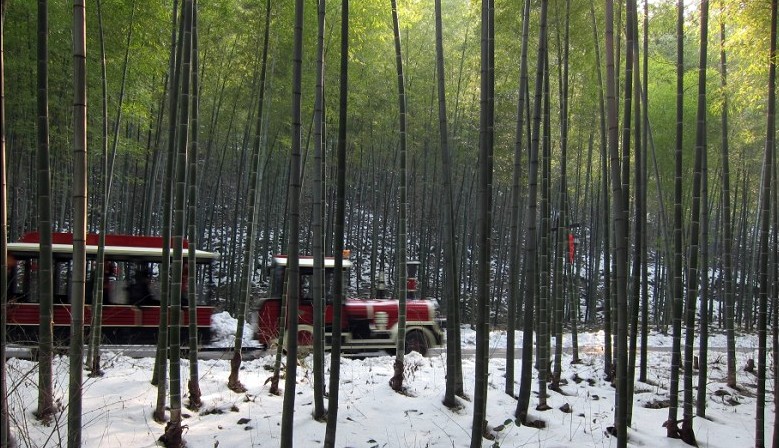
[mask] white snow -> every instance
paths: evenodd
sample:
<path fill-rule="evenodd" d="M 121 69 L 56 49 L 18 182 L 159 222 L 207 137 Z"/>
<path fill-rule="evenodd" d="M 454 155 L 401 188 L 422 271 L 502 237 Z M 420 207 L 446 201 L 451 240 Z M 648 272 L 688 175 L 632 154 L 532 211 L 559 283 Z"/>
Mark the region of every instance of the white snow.
<path fill-rule="evenodd" d="M 208 346 L 217 347 L 233 347 L 235 343 L 236 331 L 238 326 L 237 319 L 232 317 L 228 312 L 224 311 L 219 313 L 214 313 L 211 317 L 211 340 Z M 249 323 L 245 321 L 243 330 L 242 345 L 245 347 L 257 347 L 261 344 L 254 337 L 254 327 Z"/>
<path fill-rule="evenodd" d="M 463 401 L 463 408 L 453 412 L 442 405 L 446 374 L 445 355 L 437 354 L 425 358 L 415 353 L 406 357 L 406 396 L 392 391 L 389 386 L 394 357 L 381 356 L 358 359 L 342 359 L 337 438 L 337 447 L 417 448 L 428 447 L 469 447 L 472 422 L 472 402 Z M 614 389 L 603 380 L 602 333 L 580 333 L 583 363 L 571 365 L 571 354 L 565 353 L 563 361 L 564 394 L 549 391 L 552 410 L 541 412 L 534 410 L 538 400 L 535 391 L 531 397 L 531 417 L 547 422 L 545 430 L 518 426 L 512 421 L 517 401 L 504 393 L 506 359 L 495 356 L 489 362 L 487 418 L 496 440 L 482 440 L 482 447 L 616 447 L 616 440 L 605 432 L 614 420 Z M 269 395 L 267 367 L 273 363 L 273 354 L 245 362 L 239 376 L 249 392 L 235 393 L 226 388 L 230 353 L 222 360 L 205 360 L 198 362 L 203 405 L 199 412 L 184 410 L 184 438 L 190 448 L 279 446 L 283 396 Z M 150 383 L 153 359 L 133 359 L 118 353 L 103 353 L 105 377 L 83 378 L 83 447 L 154 447 L 165 426 L 152 420 L 157 391 Z M 700 447 L 754 446 L 755 422 L 754 376 L 742 370 L 748 358 L 757 358 L 755 338 L 739 338 L 739 382 L 748 392 L 731 391 L 724 384 L 724 338 L 718 335 L 711 338 L 707 418 L 694 418 L 694 429 Z M 45 427 L 34 418 L 37 404 L 37 364 L 28 360 L 8 359 L 9 399 L 13 430 L 23 447 L 65 446 L 67 430 L 67 356 L 54 358 L 56 400 L 63 407 L 51 425 Z M 633 422 L 629 434 L 631 446 L 662 447 L 685 447 L 684 442 L 666 438 L 662 423 L 667 419 L 668 409 L 645 409 L 644 404 L 668 398 L 670 351 L 651 351 L 648 372 L 652 384 L 636 383 Z M 326 425 L 312 420 L 312 359 L 308 357 L 299 362 L 294 433 L 295 447 L 322 447 Z M 766 440 L 771 439 L 774 416 L 772 377 L 769 373 L 766 419 Z M 474 358 L 466 354 L 463 360 L 466 392 L 472 396 L 474 381 Z M 670 347 L 671 338 L 653 333 L 650 347 Z M 505 347 L 506 332 L 492 332 L 491 347 Z M 464 327 L 463 347 L 472 346 L 476 335 Z M 516 393 L 519 389 L 520 360 L 516 361 Z M 188 378 L 188 363 L 183 359 L 182 379 Z M 573 409 L 569 414 L 558 409 L 566 403 Z M 229 316 L 215 317 L 227 326 Z M 727 395 L 713 395 L 722 388 Z M 228 341 L 227 333 L 216 340 Z M 570 335 L 566 335 L 566 345 L 570 346 Z"/>

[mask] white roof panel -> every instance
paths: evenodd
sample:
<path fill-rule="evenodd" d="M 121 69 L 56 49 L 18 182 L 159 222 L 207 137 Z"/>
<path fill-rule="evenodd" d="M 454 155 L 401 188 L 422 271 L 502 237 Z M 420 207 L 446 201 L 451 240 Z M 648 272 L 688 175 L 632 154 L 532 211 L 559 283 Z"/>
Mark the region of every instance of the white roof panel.
<path fill-rule="evenodd" d="M 299 256 L 299 266 L 307 268 L 313 268 L 314 263 L 313 256 Z M 288 256 L 274 256 L 272 262 L 274 265 L 281 266 L 287 266 Z M 335 267 L 335 257 L 325 257 L 324 262 L 324 267 L 331 269 Z M 343 268 L 346 269 L 351 268 L 352 264 L 350 260 L 346 259 L 343 259 Z"/>
<path fill-rule="evenodd" d="M 162 248 L 139 247 L 119 246 L 105 246 L 105 255 L 110 258 L 137 258 L 162 259 Z M 10 254 L 38 254 L 40 250 L 38 243 L 8 243 L 7 249 Z M 219 258 L 217 253 L 200 250 L 196 250 L 196 259 L 200 262 L 208 263 Z M 52 244 L 52 250 L 55 255 L 68 254 L 72 254 L 73 250 L 73 246 L 69 244 Z M 86 245 L 86 253 L 89 255 L 96 255 L 98 247 L 94 245 Z M 184 249 L 183 254 L 184 259 L 188 257 L 188 251 Z"/>

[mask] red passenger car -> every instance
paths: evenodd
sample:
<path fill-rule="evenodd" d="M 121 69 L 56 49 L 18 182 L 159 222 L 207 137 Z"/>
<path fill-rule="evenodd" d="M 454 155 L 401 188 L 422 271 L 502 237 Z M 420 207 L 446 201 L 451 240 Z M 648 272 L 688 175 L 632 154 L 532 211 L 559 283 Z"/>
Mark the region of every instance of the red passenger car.
<path fill-rule="evenodd" d="M 160 314 L 159 297 L 159 268 L 162 258 L 162 237 L 149 236 L 106 235 L 103 309 L 102 322 L 104 338 L 113 343 L 153 342 L 156 337 Z M 9 296 L 7 312 L 10 339 L 17 342 L 31 342 L 37 340 L 40 313 L 38 299 L 38 261 L 40 256 L 39 233 L 27 233 L 17 242 L 8 244 L 9 276 Z M 68 336 L 70 325 L 70 293 L 73 252 L 73 236 L 69 233 L 54 233 L 52 237 L 54 310 L 53 314 L 55 337 L 63 341 Z M 86 300 L 84 322 L 88 326 L 92 318 L 91 302 L 93 297 L 98 235 L 89 234 L 86 241 L 87 271 Z M 211 318 L 214 308 L 209 306 L 208 293 L 203 291 L 198 298 L 197 311 L 197 326 L 201 340 L 207 340 L 210 330 Z M 217 254 L 200 250 L 196 251 L 196 261 L 201 268 L 207 266 L 217 259 Z M 188 313 L 182 311 L 182 328 L 189 325 Z M 183 253 L 186 261 L 187 250 Z"/>

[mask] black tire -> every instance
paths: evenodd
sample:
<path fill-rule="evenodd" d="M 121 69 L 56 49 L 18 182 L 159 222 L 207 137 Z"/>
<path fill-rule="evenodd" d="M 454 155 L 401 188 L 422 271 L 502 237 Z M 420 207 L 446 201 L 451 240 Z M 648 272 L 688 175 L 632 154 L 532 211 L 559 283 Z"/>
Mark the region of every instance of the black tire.
<path fill-rule="evenodd" d="M 411 330 L 406 333 L 405 342 L 405 353 L 408 354 L 413 351 L 417 352 L 424 356 L 428 355 L 427 354 L 428 348 L 428 343 L 427 339 L 422 331 L 418 330 Z"/>

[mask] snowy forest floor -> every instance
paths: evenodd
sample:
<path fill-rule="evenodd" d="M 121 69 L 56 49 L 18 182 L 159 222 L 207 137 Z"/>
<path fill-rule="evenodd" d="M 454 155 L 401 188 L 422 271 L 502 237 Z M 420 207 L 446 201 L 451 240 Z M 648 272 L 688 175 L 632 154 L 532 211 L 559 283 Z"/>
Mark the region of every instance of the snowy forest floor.
<path fill-rule="evenodd" d="M 382 448 L 469 447 L 472 422 L 472 402 L 463 401 L 461 409 L 452 411 L 441 404 L 445 388 L 446 354 L 434 354 L 426 358 L 414 353 L 406 357 L 406 394 L 395 394 L 388 385 L 395 357 L 381 356 L 342 360 L 336 447 Z M 516 426 L 513 417 L 517 401 L 504 393 L 506 364 L 504 357 L 492 357 L 489 364 L 487 418 L 495 440 L 482 439 L 482 447 L 616 447 L 616 439 L 606 431 L 614 422 L 614 387 L 604 380 L 603 333 L 581 333 L 579 339 L 581 364 L 573 364 L 569 352 L 562 356 L 562 376 L 567 382 L 561 393 L 550 391 L 548 402 L 553 409 L 543 412 L 533 410 L 538 402 L 536 381 L 531 399 L 531 418 L 544 420 L 546 429 Z M 226 387 L 229 370 L 229 352 L 223 360 L 200 360 L 199 367 L 203 406 L 198 412 L 184 410 L 184 438 L 189 448 L 278 447 L 283 397 L 268 393 L 273 354 L 243 363 L 240 379 L 249 391 L 235 394 Z M 103 353 L 104 377 L 85 379 L 83 386 L 83 447 L 154 447 L 164 428 L 152 419 L 157 393 L 150 380 L 154 359 L 134 359 L 119 353 Z M 739 391 L 725 387 L 725 337 L 716 333 L 709 338 L 709 379 L 707 385 L 707 418 L 694 418 L 694 430 L 700 447 L 754 446 L 756 376 L 743 370 L 748 359 L 757 359 L 757 337 L 739 335 L 737 359 Z M 13 431 L 22 447 L 64 447 L 67 435 L 68 358 L 60 355 L 54 361 L 55 398 L 61 409 L 51 424 L 45 426 L 35 419 L 38 374 L 36 362 L 8 359 L 9 401 Z M 636 382 L 632 423 L 629 433 L 630 446 L 661 447 L 687 447 L 681 440 L 667 439 L 663 423 L 668 417 L 667 401 L 670 378 L 671 338 L 654 332 L 649 339 L 648 383 Z M 312 360 L 309 356 L 298 364 L 294 446 L 303 448 L 322 446 L 326 425 L 313 420 Z M 770 441 L 776 411 L 773 402 L 773 375 L 768 372 L 765 435 Z M 463 367 L 466 393 L 472 395 L 474 380 L 474 356 L 464 356 Z M 506 332 L 495 331 L 491 335 L 491 347 L 498 349 L 506 345 Z M 461 346 L 472 349 L 476 334 L 464 326 Z M 230 341 L 229 319 L 222 316 L 225 330 L 218 334 L 216 343 Z M 515 361 L 516 393 L 519 389 L 520 360 Z M 564 347 L 571 348 L 571 334 L 564 335 Z M 188 362 L 182 360 L 183 379 L 187 377 Z M 517 346 L 521 346 L 521 332 L 517 332 Z"/>

